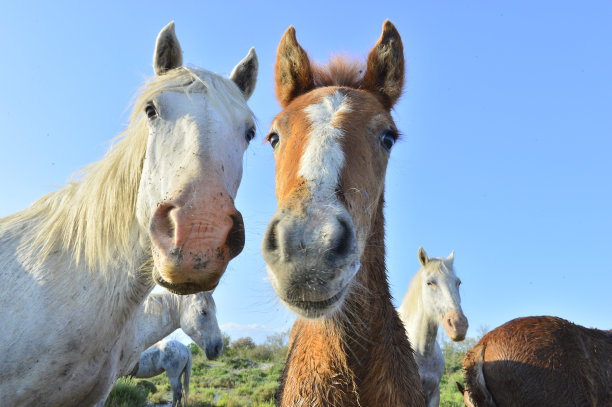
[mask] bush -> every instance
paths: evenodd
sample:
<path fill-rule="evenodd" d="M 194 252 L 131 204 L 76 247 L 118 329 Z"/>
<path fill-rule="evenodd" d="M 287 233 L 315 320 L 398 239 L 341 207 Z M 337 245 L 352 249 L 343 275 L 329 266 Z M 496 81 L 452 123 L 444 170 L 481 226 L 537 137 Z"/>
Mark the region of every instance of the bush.
<path fill-rule="evenodd" d="M 244 337 L 238 339 L 231 343 L 230 348 L 237 349 L 235 350 L 242 349 L 253 349 L 257 346 L 256 345 L 251 337 Z"/>
<path fill-rule="evenodd" d="M 139 385 L 132 379 L 121 378 L 117 382 L 110 393 L 104 405 L 106 407 L 146 407 L 147 403 L 146 403 L 148 392 L 144 386 Z"/>
<path fill-rule="evenodd" d="M 147 395 L 149 394 L 153 394 L 157 392 L 157 388 L 155 384 L 150 381 L 146 380 L 141 380 L 136 383 L 137 384 L 135 385 L 140 387 L 145 391 Z"/>
<path fill-rule="evenodd" d="M 199 355 L 201 351 L 200 347 L 194 343 L 189 343 L 191 344 L 187 345 L 191 352 L 193 356 Z"/>

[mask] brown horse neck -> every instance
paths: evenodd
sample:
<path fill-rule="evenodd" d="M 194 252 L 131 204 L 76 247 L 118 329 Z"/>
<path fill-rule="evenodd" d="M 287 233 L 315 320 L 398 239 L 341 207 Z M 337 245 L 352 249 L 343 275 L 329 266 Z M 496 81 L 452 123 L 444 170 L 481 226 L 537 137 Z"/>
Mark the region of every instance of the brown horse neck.
<path fill-rule="evenodd" d="M 403 326 L 392 304 L 386 273 L 385 259 L 383 203 L 381 199 L 370 237 L 365 250 L 352 292 L 348 294 L 342 309 L 335 317 L 313 320 L 297 319 L 291 334 L 290 347 L 282 382 L 277 394 L 281 406 L 305 405 L 312 406 L 418 406 L 424 405 L 418 370 Z"/>

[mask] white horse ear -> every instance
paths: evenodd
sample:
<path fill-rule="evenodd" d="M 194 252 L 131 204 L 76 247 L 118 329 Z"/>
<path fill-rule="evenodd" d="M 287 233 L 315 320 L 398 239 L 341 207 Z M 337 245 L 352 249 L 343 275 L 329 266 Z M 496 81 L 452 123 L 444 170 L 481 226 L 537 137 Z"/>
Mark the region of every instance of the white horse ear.
<path fill-rule="evenodd" d="M 427 254 L 423 248 L 421 246 L 418 251 L 418 256 L 419 260 L 422 265 L 422 266 L 426 266 L 429 261 Z"/>
<path fill-rule="evenodd" d="M 173 20 L 161 30 L 157 38 L 153 61 L 153 66 L 156 75 L 161 75 L 172 69 L 182 66 L 182 51 L 177 37 L 175 33 L 175 25 Z"/>
<path fill-rule="evenodd" d="M 238 63 L 234 68 L 230 76 L 230 78 L 239 88 L 242 92 L 246 100 L 248 100 L 254 91 L 257 79 L 258 69 L 258 59 L 254 48 L 252 47 L 245 58 Z"/>
<path fill-rule="evenodd" d="M 450 264 L 451 265 L 453 264 L 454 260 L 454 249 L 446 259 L 446 262 Z"/>

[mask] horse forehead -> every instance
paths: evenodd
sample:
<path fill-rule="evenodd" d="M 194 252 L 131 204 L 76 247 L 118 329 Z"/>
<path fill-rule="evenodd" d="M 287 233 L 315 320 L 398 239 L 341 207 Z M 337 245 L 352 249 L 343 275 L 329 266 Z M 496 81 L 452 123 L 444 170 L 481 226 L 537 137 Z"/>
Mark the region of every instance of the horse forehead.
<path fill-rule="evenodd" d="M 456 277 L 453 269 L 448 267 L 442 260 L 430 259 L 429 263 L 423 268 L 423 272 L 425 275 L 432 276 L 436 275 L 445 278 Z"/>

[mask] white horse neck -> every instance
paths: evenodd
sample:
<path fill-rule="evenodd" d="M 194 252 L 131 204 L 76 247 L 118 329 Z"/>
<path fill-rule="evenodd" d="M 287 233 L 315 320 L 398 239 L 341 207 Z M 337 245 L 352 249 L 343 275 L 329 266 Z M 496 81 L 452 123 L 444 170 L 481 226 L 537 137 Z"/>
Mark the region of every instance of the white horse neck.
<path fill-rule="evenodd" d="M 422 299 L 422 274 L 420 269 L 414 277 L 400 306 L 398 312 L 405 326 L 410 343 L 416 353 L 420 355 L 427 355 L 434 351 L 436 343 L 439 323 L 438 319 L 426 312 L 426 308 Z"/>
<path fill-rule="evenodd" d="M 140 308 L 135 322 L 136 334 L 135 347 L 141 351 L 148 348 L 165 337 L 173 332 L 180 327 L 180 300 L 178 296 L 167 293 L 152 293 L 146 299 L 144 303 Z"/>

